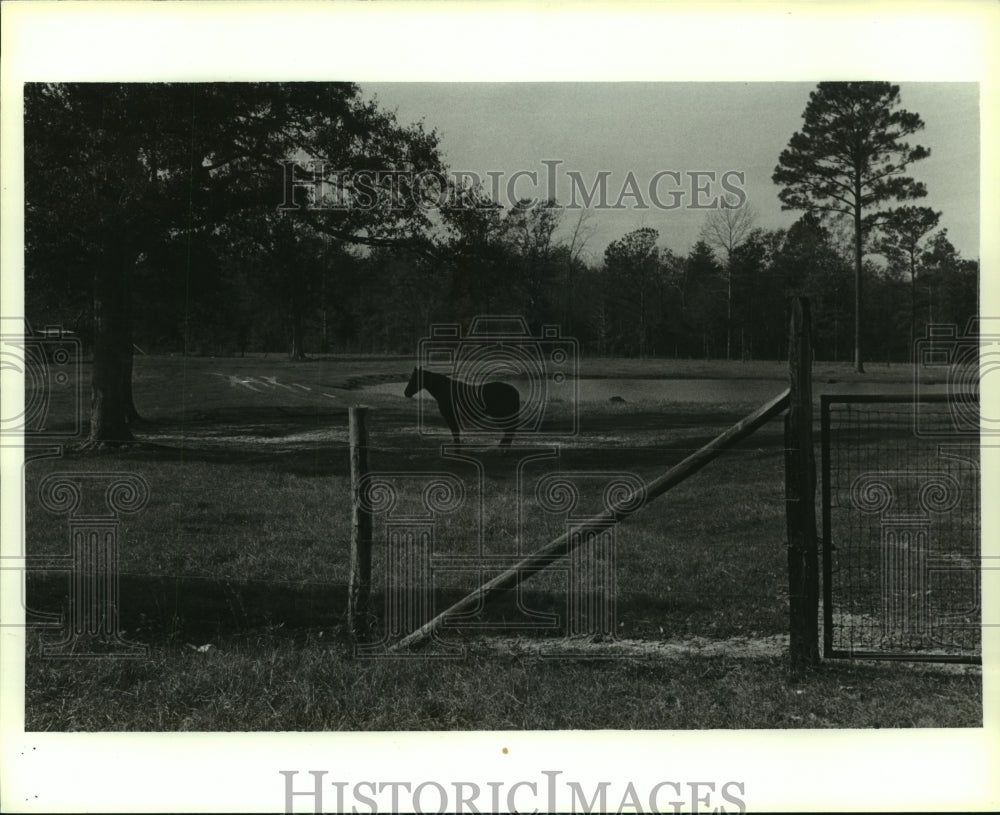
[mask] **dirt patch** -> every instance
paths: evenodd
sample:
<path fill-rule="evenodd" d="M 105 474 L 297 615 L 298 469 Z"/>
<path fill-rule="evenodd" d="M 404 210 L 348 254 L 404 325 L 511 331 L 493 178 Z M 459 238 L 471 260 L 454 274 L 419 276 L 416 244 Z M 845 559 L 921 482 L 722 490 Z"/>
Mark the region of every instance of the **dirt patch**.
<path fill-rule="evenodd" d="M 560 658 L 637 659 L 674 660 L 695 657 L 722 657 L 739 660 L 786 659 L 789 652 L 789 635 L 772 635 L 763 637 L 748 637 L 740 636 L 718 639 L 695 636 L 684 638 L 664 640 L 569 638 L 555 638 L 533 639 L 513 637 L 483 637 L 469 644 L 473 650 L 502 653 L 507 655 Z M 871 668 L 877 667 L 887 671 L 910 670 L 960 675 L 981 673 L 981 666 L 965 664 L 916 662 L 859 659 L 855 660 L 835 660 L 844 663 L 862 663 Z"/>
<path fill-rule="evenodd" d="M 754 659 L 782 657 L 788 653 L 788 635 L 774 635 L 760 638 L 742 637 L 715 639 L 700 637 L 665 640 L 616 639 L 597 639 L 585 637 L 532 639 L 511 637 L 494 637 L 477 640 L 474 647 L 499 650 L 513 655 L 552 656 L 573 656 L 629 659 L 640 657 L 672 659 L 696 656 L 718 657 L 723 656 L 739 659 Z"/>
<path fill-rule="evenodd" d="M 252 447 L 258 445 L 292 449 L 298 446 L 337 443 L 345 444 L 349 441 L 347 428 L 335 427 L 327 427 L 311 431 L 292 433 L 285 433 L 281 431 L 262 432 L 260 428 L 232 429 L 228 432 L 195 429 L 177 433 L 157 433 L 154 438 L 158 442 L 189 446 L 201 443 L 221 446 Z"/>
<path fill-rule="evenodd" d="M 402 395 L 402 391 L 410 375 L 406 373 L 394 374 L 369 374 L 349 377 L 346 381 L 343 387 L 348 390 L 354 390 L 387 383 L 398 385 L 398 395 Z M 396 388 L 388 392 L 396 393 Z"/>

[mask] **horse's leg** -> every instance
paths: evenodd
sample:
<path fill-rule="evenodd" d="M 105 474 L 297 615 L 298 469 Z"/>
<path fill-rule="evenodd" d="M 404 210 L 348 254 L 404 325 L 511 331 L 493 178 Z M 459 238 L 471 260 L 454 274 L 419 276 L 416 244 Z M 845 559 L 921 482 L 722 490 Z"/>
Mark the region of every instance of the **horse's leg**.
<path fill-rule="evenodd" d="M 450 404 L 439 402 L 440 411 L 447 425 L 450 429 L 456 446 L 460 444 L 460 431 L 458 423 L 453 410 L 451 408 Z"/>
<path fill-rule="evenodd" d="M 518 392 L 512 388 L 507 392 L 510 400 L 505 406 L 505 414 L 515 421 L 520 411 L 520 398 Z M 517 428 L 513 425 L 505 434 L 501 440 L 500 447 L 506 449 L 510 447 L 514 437 L 515 432 Z"/>

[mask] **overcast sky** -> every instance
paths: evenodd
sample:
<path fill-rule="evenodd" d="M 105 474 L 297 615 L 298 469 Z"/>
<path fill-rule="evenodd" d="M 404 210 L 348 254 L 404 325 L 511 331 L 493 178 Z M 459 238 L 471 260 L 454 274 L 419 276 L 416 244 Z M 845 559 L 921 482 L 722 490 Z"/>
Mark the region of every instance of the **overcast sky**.
<path fill-rule="evenodd" d="M 743 185 L 732 175 L 729 180 L 742 188 L 759 215 L 759 225 L 767 228 L 788 227 L 801 213 L 783 212 L 771 176 L 779 155 L 801 123 L 802 114 L 815 83 L 382 83 L 361 85 L 364 96 L 376 98 L 405 123 L 421 120 L 438 131 L 449 169 L 478 173 L 491 186 L 487 172 L 497 173 L 503 199 L 508 181 L 520 170 L 538 173 L 537 187 L 526 175 L 515 181 L 517 195 L 542 195 L 548 189 L 546 160 L 562 162 L 554 167 L 560 203 L 568 203 L 572 185 L 569 173 L 576 172 L 589 189 L 602 171 L 611 171 L 606 180 L 609 203 L 616 203 L 631 171 L 649 208 L 639 210 L 635 196 L 623 197 L 624 210 L 601 210 L 590 219 L 597 229 L 586 249 L 599 258 L 607 243 L 636 228 L 647 225 L 660 231 L 660 244 L 682 254 L 690 250 L 706 218 L 706 210 L 691 209 L 690 203 L 705 204 L 721 192 L 722 175 L 729 171 L 746 173 Z M 932 149 L 929 158 L 911 165 L 911 175 L 927 184 L 929 196 L 919 202 L 943 211 L 941 224 L 964 257 L 979 258 L 979 85 L 972 83 L 901 83 L 901 107 L 920 114 L 927 126 L 909 141 Z M 656 207 L 647 190 L 658 171 L 680 172 L 680 185 L 672 175 L 660 176 L 655 186 L 663 205 L 680 199 L 681 207 L 667 210 Z M 693 179 L 706 192 L 692 193 L 692 171 L 717 173 L 714 185 L 707 175 Z M 569 212 L 563 221 L 576 220 Z"/>

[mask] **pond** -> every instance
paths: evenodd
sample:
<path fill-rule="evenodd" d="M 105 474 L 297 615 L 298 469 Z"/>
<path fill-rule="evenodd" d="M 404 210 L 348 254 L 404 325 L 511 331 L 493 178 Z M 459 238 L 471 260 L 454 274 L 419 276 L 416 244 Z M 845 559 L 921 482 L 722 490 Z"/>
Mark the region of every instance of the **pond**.
<path fill-rule="evenodd" d="M 786 387 L 785 383 L 769 379 L 705 379 L 583 378 L 578 380 L 577 402 L 607 402 L 617 396 L 627 403 L 642 402 L 677 403 L 764 402 L 777 395 Z M 873 393 L 908 396 L 912 391 L 912 385 L 908 383 L 837 382 L 814 382 L 814 395 L 826 393 L 852 394 Z M 403 397 L 404 382 L 371 385 L 361 389 L 367 393 Z M 945 385 L 921 385 L 921 393 L 945 393 Z M 419 398 L 430 398 L 426 391 L 421 391 Z"/>

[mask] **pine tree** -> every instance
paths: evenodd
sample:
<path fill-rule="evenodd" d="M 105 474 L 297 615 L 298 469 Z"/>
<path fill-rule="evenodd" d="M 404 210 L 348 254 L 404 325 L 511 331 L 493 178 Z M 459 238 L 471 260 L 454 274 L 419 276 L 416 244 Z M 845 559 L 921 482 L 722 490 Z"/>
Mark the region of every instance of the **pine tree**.
<path fill-rule="evenodd" d="M 772 180 L 783 187 L 779 194 L 783 210 L 803 210 L 819 214 L 842 213 L 852 217 L 854 229 L 855 292 L 854 363 L 856 371 L 863 372 L 862 326 L 864 317 L 862 282 L 862 264 L 866 232 L 880 219 L 879 204 L 919 198 L 926 195 L 926 186 L 902 174 L 908 165 L 929 155 L 931 151 L 919 145 L 911 147 L 904 139 L 925 127 L 919 115 L 899 108 L 900 99 L 899 86 L 881 82 L 823 82 L 812 92 L 804 112 L 802 130 L 793 134 L 772 175 Z"/>

